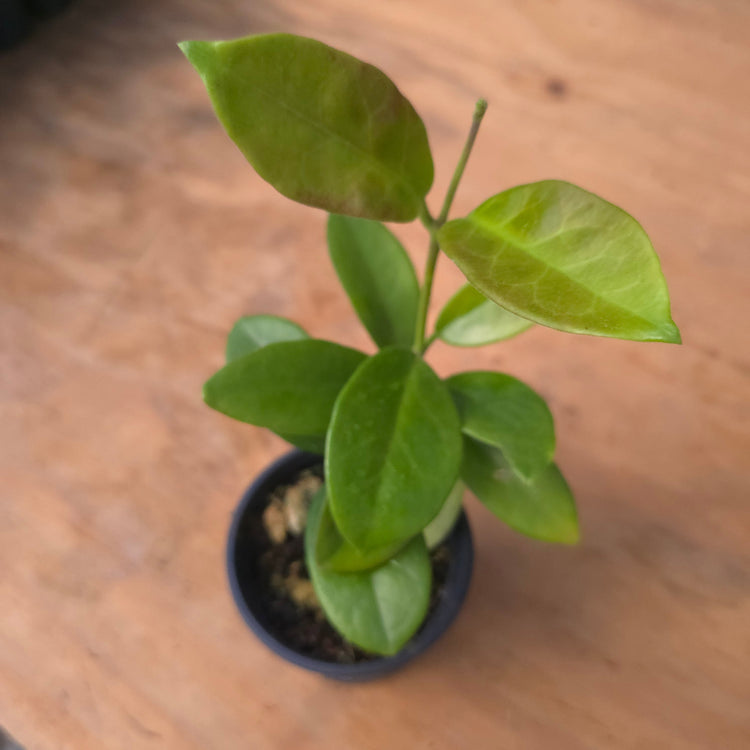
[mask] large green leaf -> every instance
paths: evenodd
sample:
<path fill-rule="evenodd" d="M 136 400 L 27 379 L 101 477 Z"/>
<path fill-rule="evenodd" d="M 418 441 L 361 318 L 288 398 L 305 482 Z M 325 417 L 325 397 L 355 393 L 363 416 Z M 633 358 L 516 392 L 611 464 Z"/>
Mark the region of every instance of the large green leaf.
<path fill-rule="evenodd" d="M 460 426 L 457 412 L 447 387 L 420 357 L 405 349 L 384 349 L 361 365 L 342 391 L 336 403 L 327 438 L 326 453 L 326 474 L 331 510 L 338 528 L 346 539 L 362 550 L 378 548 L 405 541 L 419 532 L 436 516 L 457 478 L 461 452 Z"/>
<path fill-rule="evenodd" d="M 375 342 L 381 348 L 389 345 L 409 347 L 413 341 L 419 294 L 418 282 L 411 260 L 397 238 L 380 222 L 331 214 L 328 223 L 328 242 L 331 258 L 337 273 L 359 317 Z"/>
<path fill-rule="evenodd" d="M 451 345 L 465 347 L 480 346 L 509 338 L 523 332 L 533 325 L 530 321 L 519 317 L 490 301 L 480 292 L 469 284 L 463 287 L 446 303 L 437 320 L 435 330 L 440 339 Z"/>
<path fill-rule="evenodd" d="M 235 324 L 229 334 L 226 347 L 226 361 L 230 362 L 269 344 L 278 342 L 304 339 L 308 338 L 308 334 L 298 325 L 292 321 L 281 317 L 270 315 L 255 315 L 240 318 Z"/>
<path fill-rule="evenodd" d="M 372 66 L 315 40 L 288 34 L 266 34 L 225 42 L 187 41 L 179 46 L 202 77 L 218 117 L 226 130 L 261 177 L 290 199 L 336 213 L 393 221 L 414 220 L 433 181 L 433 165 L 425 128 L 412 106 L 386 75 Z"/>
<path fill-rule="evenodd" d="M 209 406 L 235 419 L 268 428 L 284 436 L 313 436 L 321 439 L 326 433 L 334 403 L 343 386 L 361 362 L 365 360 L 365 355 L 355 350 L 322 340 L 309 339 L 303 340 L 273 343 L 229 363 L 208 380 L 204 387 L 204 399 Z"/>
<path fill-rule="evenodd" d="M 544 399 L 522 382 L 508 375 L 495 372 L 475 371 L 461 373 L 448 378 L 447 382 L 458 408 L 463 432 L 472 437 L 500 448 L 511 467 L 524 479 L 529 480 L 541 472 L 551 462 L 555 447 L 555 439 L 553 418 Z"/>
<path fill-rule="evenodd" d="M 336 526 L 327 501 L 323 508 L 315 544 L 315 559 L 322 569 L 338 572 L 353 572 L 371 569 L 380 565 L 392 557 L 403 547 L 405 543 L 400 543 L 382 548 L 363 551 L 355 547 L 343 537 Z"/>
<path fill-rule="evenodd" d="M 384 655 L 396 654 L 418 630 L 426 615 L 429 603 L 431 586 L 431 564 L 423 538 L 418 535 L 392 559 L 375 569 L 361 572 L 339 573 L 323 569 L 317 562 L 314 552 L 325 500 L 325 492 L 321 491 L 314 498 L 309 512 L 305 537 L 306 560 L 316 594 L 329 621 L 347 640 L 367 651 Z"/>
<path fill-rule="evenodd" d="M 512 188 L 489 199 L 466 217 L 446 223 L 438 233 L 440 245 L 478 290 L 504 308 L 540 324 L 565 331 L 643 341 L 681 342 L 679 332 L 671 318 L 668 293 L 656 253 L 642 227 L 627 213 L 587 191 L 565 182 L 550 180 Z"/>
<path fill-rule="evenodd" d="M 579 540 L 579 530 L 574 499 L 564 478 L 555 464 L 551 464 L 529 483 L 517 477 L 498 449 L 466 437 L 464 441 L 464 449 L 461 476 L 470 489 L 489 510 L 515 530 L 543 541 L 574 544 Z"/>

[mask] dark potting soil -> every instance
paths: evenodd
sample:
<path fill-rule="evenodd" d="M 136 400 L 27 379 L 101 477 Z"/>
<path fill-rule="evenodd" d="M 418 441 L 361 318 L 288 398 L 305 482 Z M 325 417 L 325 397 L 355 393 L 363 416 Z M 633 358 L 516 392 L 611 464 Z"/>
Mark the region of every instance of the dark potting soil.
<path fill-rule="evenodd" d="M 348 664 L 374 660 L 382 657 L 365 652 L 345 640 L 331 625 L 317 605 L 301 603 L 305 601 L 305 596 L 293 598 L 289 591 L 289 582 L 296 584 L 301 592 L 310 587 L 309 576 L 304 559 L 303 534 L 295 535 L 288 532 L 282 542 L 273 543 L 263 522 L 262 513 L 248 514 L 241 530 L 248 543 L 245 547 L 251 552 L 242 586 L 251 586 L 260 597 L 268 619 L 266 626 L 281 642 L 299 653 L 328 662 Z M 427 619 L 440 601 L 450 563 L 450 550 L 444 543 L 431 552 L 432 572 L 432 587 Z M 322 476 L 322 467 L 311 470 L 317 476 Z M 285 488 L 279 488 L 268 499 L 283 492 Z M 301 480 L 296 477 L 290 486 Z"/>

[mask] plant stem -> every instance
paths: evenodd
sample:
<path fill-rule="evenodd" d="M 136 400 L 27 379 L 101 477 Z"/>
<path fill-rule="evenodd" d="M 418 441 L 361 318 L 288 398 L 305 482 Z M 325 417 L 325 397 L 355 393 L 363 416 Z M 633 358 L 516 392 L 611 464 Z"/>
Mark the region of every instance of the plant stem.
<path fill-rule="evenodd" d="M 447 192 L 444 201 L 442 208 L 437 220 L 438 228 L 444 224 L 447 219 L 455 194 L 467 163 L 483 117 L 488 106 L 486 100 L 479 98 L 476 105 L 471 127 Z"/>
<path fill-rule="evenodd" d="M 430 240 L 428 256 L 425 269 L 424 278 L 420 293 L 413 351 L 419 355 L 423 354 L 434 339 L 434 335 L 425 343 L 426 323 L 435 269 L 439 253 L 439 246 L 437 238 L 437 232 L 446 221 L 457 189 L 467 163 L 483 117 L 487 108 L 487 102 L 483 99 L 479 99 L 476 105 L 471 127 L 444 200 L 440 213 L 436 220 L 432 217 L 425 203 L 419 216 L 430 235 Z"/>
<path fill-rule="evenodd" d="M 415 353 L 421 355 L 424 349 L 426 322 L 435 268 L 439 251 L 439 247 L 436 232 L 434 225 L 430 232 L 430 242 L 423 283 L 420 292 L 415 334 L 415 339 L 413 349 Z"/>

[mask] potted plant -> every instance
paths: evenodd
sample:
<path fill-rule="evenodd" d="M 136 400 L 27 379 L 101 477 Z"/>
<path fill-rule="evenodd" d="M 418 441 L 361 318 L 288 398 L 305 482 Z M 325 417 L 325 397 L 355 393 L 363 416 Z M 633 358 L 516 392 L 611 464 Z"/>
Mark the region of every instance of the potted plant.
<path fill-rule="evenodd" d="M 301 450 L 283 459 L 254 483 L 238 509 L 230 537 L 228 560 L 234 593 L 246 619 L 266 642 L 289 659 L 339 678 L 363 678 L 395 668 L 434 640 L 455 615 L 467 586 L 471 567 L 471 538 L 461 509 L 462 481 L 501 520 L 523 534 L 550 542 L 574 544 L 579 535 L 574 499 L 553 458 L 555 443 L 552 415 L 542 397 L 518 380 L 499 372 L 462 372 L 442 380 L 423 357 L 436 340 L 457 346 L 480 346 L 512 337 L 536 324 L 568 332 L 641 341 L 680 343 L 659 261 L 643 228 L 624 211 L 573 184 L 552 180 L 512 187 L 492 196 L 465 217 L 449 219 L 450 208 L 487 105 L 481 100 L 441 209 L 435 216 L 424 201 L 433 181 L 433 163 L 425 128 L 414 108 L 382 71 L 320 42 L 287 34 L 265 34 L 227 42 L 190 41 L 179 46 L 203 79 L 219 119 L 258 174 L 289 199 L 329 211 L 328 244 L 332 262 L 356 312 L 379 349 L 372 357 L 334 342 L 315 339 L 294 322 L 265 314 L 241 318 L 229 334 L 226 365 L 205 384 L 204 401 L 229 417 L 270 429 Z M 429 334 L 427 320 L 434 271 L 441 250 L 462 270 L 468 282 L 443 308 Z M 420 221 L 428 232 L 429 252 L 421 286 L 406 251 L 382 222 Z M 339 650 L 322 656 L 308 640 L 312 631 L 329 644 L 340 637 Z M 437 572 L 444 580 L 441 592 L 432 583 Z M 301 636 L 295 617 L 310 625 Z"/>

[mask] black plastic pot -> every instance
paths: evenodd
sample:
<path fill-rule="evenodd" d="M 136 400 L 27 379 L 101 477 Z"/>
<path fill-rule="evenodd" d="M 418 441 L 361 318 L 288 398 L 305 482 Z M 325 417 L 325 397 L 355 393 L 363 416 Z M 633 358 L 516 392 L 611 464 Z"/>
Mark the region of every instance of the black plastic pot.
<path fill-rule="evenodd" d="M 273 490 L 282 485 L 291 483 L 301 470 L 320 464 L 323 459 L 318 455 L 295 450 L 278 459 L 259 476 L 245 492 L 234 514 L 228 538 L 227 553 L 227 568 L 232 594 L 245 621 L 258 638 L 279 656 L 296 665 L 334 679 L 345 681 L 363 681 L 378 678 L 399 669 L 423 652 L 446 632 L 460 610 L 468 589 L 473 565 L 473 544 L 468 522 L 463 512 L 446 541 L 451 552 L 451 561 L 441 599 L 420 630 L 402 650 L 395 655 L 352 664 L 343 664 L 324 661 L 299 653 L 283 643 L 274 636 L 271 622 L 263 607 L 255 585 L 252 561 L 254 553 L 247 530 L 249 517 L 263 512 Z"/>

